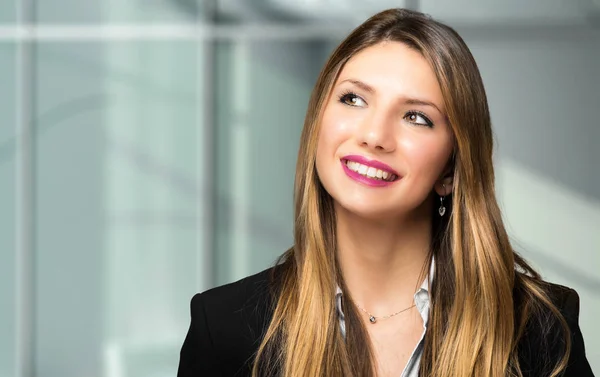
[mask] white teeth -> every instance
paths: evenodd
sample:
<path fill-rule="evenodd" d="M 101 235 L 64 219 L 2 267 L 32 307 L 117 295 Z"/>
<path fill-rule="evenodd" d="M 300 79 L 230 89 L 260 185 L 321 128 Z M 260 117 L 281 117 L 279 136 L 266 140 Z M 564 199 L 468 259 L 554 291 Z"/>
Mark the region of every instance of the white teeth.
<path fill-rule="evenodd" d="M 367 166 L 353 161 L 346 161 L 346 164 L 349 169 L 358 173 L 362 175 L 367 176 L 371 178 L 376 178 L 389 181 L 392 181 L 396 179 L 395 175 L 386 171 Z"/>

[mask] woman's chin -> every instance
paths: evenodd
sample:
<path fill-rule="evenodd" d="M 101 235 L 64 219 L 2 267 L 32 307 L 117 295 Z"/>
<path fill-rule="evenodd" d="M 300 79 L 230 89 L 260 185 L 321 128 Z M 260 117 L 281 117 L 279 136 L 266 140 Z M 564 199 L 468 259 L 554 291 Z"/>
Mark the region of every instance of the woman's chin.
<path fill-rule="evenodd" d="M 402 212 L 397 208 L 392 208 L 383 204 L 377 205 L 373 203 L 366 204 L 356 203 L 340 203 L 338 206 L 338 215 L 344 215 L 376 222 L 391 220 L 402 216 Z M 339 210 L 341 210 L 341 214 Z"/>

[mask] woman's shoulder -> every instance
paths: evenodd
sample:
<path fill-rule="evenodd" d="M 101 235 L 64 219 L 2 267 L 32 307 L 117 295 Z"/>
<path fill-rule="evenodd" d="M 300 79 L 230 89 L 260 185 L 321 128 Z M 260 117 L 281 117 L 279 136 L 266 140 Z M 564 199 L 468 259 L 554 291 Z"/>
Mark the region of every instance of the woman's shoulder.
<path fill-rule="evenodd" d="M 192 299 L 191 306 L 192 315 L 201 309 L 206 317 L 206 322 L 212 332 L 218 332 L 221 336 L 225 334 L 233 336 L 248 335 L 254 338 L 259 335 L 254 333 L 263 329 L 270 318 L 272 299 L 273 280 L 276 267 L 272 267 L 234 282 L 216 287 L 195 295 Z M 249 329 L 251 334 L 246 334 Z"/>
<path fill-rule="evenodd" d="M 538 310 L 532 311 L 518 346 L 521 368 L 526 376 L 543 375 L 548 367 L 553 367 L 562 357 L 566 349 L 566 335 L 561 321 L 549 307 L 537 301 Z M 564 319 L 568 328 L 571 342 L 571 350 L 566 371 L 562 376 L 574 376 L 589 377 L 593 375 L 585 354 L 584 340 L 579 325 L 580 298 L 576 290 L 563 285 L 547 282 L 542 282 L 540 286 L 548 298 Z M 523 303 L 523 295 L 518 295 L 517 304 Z"/>
<path fill-rule="evenodd" d="M 272 314 L 272 298 L 271 289 L 276 266 L 232 283 L 213 288 L 195 295 L 191 301 L 191 321 L 189 330 L 181 350 L 178 377 L 184 377 L 202 375 L 221 376 L 246 376 L 250 374 L 251 360 L 270 321 Z"/>
<path fill-rule="evenodd" d="M 538 281 L 538 288 L 546 295 L 548 299 L 570 325 L 570 322 L 578 320 L 580 304 L 580 299 L 577 291 L 572 288 L 562 285 L 545 281 Z M 539 310 L 533 313 L 531 319 L 534 320 L 546 317 L 544 321 L 547 326 L 553 323 L 546 318 L 551 317 L 555 317 L 550 309 L 536 296 L 534 300 Z M 521 307 L 525 303 L 524 290 L 520 289 L 515 289 L 515 304 Z M 530 292 L 529 298 L 531 301 L 532 297 Z M 553 325 L 558 325 L 558 322 Z"/>
<path fill-rule="evenodd" d="M 566 321 L 569 326 L 571 325 L 573 321 L 577 322 L 578 320 L 580 308 L 580 299 L 577 291 L 572 288 L 563 285 L 547 282 L 543 282 L 543 289 L 552 303 L 559 311 Z"/>
<path fill-rule="evenodd" d="M 544 282 L 544 286 L 547 293 L 550 298 L 555 305 L 566 312 L 570 312 L 576 310 L 578 314 L 578 311 L 579 296 L 575 289 L 566 286 L 554 283 L 548 282 Z"/>
<path fill-rule="evenodd" d="M 213 311 L 219 311 L 223 310 L 226 312 L 231 308 L 239 309 L 252 303 L 256 303 L 267 298 L 273 277 L 275 267 L 271 267 L 252 275 L 243 278 L 234 282 L 216 287 L 195 295 L 192 300 L 192 306 L 202 303 Z"/>

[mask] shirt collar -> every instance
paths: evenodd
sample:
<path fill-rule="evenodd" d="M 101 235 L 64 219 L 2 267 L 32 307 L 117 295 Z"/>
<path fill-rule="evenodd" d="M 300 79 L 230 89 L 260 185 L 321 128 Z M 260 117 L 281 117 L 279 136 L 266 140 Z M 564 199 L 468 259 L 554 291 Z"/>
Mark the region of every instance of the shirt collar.
<path fill-rule="evenodd" d="M 413 296 L 415 304 L 422 318 L 424 328 L 427 326 L 430 303 L 429 288 L 434 276 L 435 268 L 435 261 L 433 257 L 432 260 L 430 270 L 428 274 L 417 291 Z M 343 293 L 339 285 L 336 285 L 336 296 L 335 294 L 337 312 L 341 320 L 344 320 L 344 314 L 342 310 L 341 300 Z"/>

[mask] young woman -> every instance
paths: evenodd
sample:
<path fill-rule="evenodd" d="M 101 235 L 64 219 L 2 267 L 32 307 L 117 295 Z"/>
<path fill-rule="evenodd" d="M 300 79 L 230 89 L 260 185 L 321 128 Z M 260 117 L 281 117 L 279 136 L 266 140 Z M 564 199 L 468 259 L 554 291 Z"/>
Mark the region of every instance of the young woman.
<path fill-rule="evenodd" d="M 465 43 L 453 29 L 417 12 L 395 9 L 379 13 L 354 30 L 333 53 L 320 75 L 309 104 L 300 144 L 295 183 L 295 242 L 275 267 L 237 282 L 196 295 L 191 304 L 192 322 L 181 352 L 178 377 L 207 376 L 407 376 L 461 377 L 466 376 L 592 376 L 578 322 L 579 298 L 574 290 L 545 282 L 511 247 L 495 197 L 492 157 L 493 138 L 486 96 L 478 68 Z"/>

